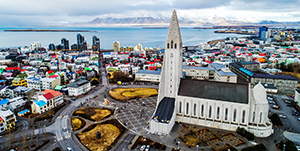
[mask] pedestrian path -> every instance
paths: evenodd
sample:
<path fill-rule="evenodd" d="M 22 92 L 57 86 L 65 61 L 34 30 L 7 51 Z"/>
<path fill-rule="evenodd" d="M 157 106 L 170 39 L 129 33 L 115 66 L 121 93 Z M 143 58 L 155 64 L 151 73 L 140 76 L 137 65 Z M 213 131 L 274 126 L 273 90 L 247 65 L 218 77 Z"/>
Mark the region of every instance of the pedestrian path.
<path fill-rule="evenodd" d="M 295 142 L 296 143 L 300 143 L 300 134 L 299 133 L 295 133 L 286 131 L 284 131 L 283 134 L 285 137 L 291 141 Z"/>

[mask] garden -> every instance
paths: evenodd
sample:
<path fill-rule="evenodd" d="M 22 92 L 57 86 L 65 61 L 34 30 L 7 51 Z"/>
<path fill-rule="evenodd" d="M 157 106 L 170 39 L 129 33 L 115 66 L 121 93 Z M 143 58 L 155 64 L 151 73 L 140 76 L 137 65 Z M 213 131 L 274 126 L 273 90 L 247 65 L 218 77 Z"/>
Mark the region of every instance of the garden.
<path fill-rule="evenodd" d="M 158 95 L 158 90 L 154 88 L 116 88 L 114 89 L 109 91 L 110 96 L 117 100 L 122 101 L 123 101 L 135 98 L 141 98 L 153 96 Z"/>
<path fill-rule="evenodd" d="M 114 144 L 125 131 L 126 130 L 117 120 L 113 119 L 114 120 L 109 120 L 105 122 L 91 125 L 87 128 L 85 129 L 81 132 L 77 134 L 77 136 L 83 145 L 87 147 L 89 150 L 94 151 L 106 151 L 112 148 Z M 100 138 L 96 139 L 96 133 L 100 131 Z"/>
<path fill-rule="evenodd" d="M 71 120 L 73 130 L 76 131 L 84 127 L 86 123 L 85 122 L 85 121 L 79 118 L 73 117 Z"/>
<path fill-rule="evenodd" d="M 107 117 L 108 117 L 112 114 L 113 110 L 109 109 L 102 108 L 98 108 L 86 107 L 87 108 L 82 108 L 74 112 L 73 116 L 77 116 L 76 115 L 92 121 L 100 121 Z"/>

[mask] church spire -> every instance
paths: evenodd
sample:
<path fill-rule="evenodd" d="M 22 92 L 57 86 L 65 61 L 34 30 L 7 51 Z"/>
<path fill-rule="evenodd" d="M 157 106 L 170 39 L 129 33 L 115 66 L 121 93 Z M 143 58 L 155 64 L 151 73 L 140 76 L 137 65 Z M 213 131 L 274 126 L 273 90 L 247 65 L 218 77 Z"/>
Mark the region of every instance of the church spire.
<path fill-rule="evenodd" d="M 174 10 L 172 15 L 169 28 L 167 37 L 166 42 L 166 48 L 168 48 L 167 43 L 171 44 L 172 40 L 175 43 L 179 44 L 180 46 L 182 43 L 180 29 L 179 27 L 177 15 L 175 10 Z"/>

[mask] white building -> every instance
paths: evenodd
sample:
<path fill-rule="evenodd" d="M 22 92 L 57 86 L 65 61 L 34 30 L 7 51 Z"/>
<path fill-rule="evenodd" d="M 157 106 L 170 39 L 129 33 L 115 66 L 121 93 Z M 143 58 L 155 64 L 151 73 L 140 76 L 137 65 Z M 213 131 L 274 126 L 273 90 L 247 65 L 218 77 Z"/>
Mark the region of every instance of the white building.
<path fill-rule="evenodd" d="M 135 77 L 135 81 L 143 81 L 154 82 L 158 82 L 160 81 L 160 77 L 161 71 L 145 70 L 138 70 L 140 71 L 136 72 Z"/>
<path fill-rule="evenodd" d="M 215 81 L 224 82 L 238 83 L 237 82 L 237 75 L 230 71 L 229 68 L 222 64 L 215 62 L 209 65 L 212 66 L 215 70 L 215 78 L 214 76 Z"/>
<path fill-rule="evenodd" d="M 3 119 L 5 123 L 4 123 L 6 131 L 7 130 L 8 130 L 15 127 L 16 118 L 12 111 L 8 109 L 1 109 L 0 111 L 0 115 L 2 119 Z"/>
<path fill-rule="evenodd" d="M 43 100 L 37 100 L 33 101 L 33 102 L 31 106 L 31 109 L 33 114 L 41 114 L 49 110 L 48 106 L 47 108 L 47 103 Z"/>
<path fill-rule="evenodd" d="M 61 84 L 61 81 L 59 76 L 57 75 L 53 75 L 45 78 L 40 79 L 41 86 L 41 90 L 52 89 L 54 89 L 56 86 Z"/>
<path fill-rule="evenodd" d="M 41 89 L 41 85 L 40 78 L 33 77 L 29 77 L 28 79 L 27 77 L 27 87 L 30 88 L 35 89 L 40 91 Z"/>
<path fill-rule="evenodd" d="M 150 131 L 154 133 L 160 133 L 169 134 L 176 121 L 190 124 L 199 125 L 216 128 L 234 131 L 239 127 L 244 128 L 258 137 L 268 137 L 273 133 L 272 124 L 268 118 L 269 105 L 268 104 L 266 92 L 264 88 L 260 83 L 252 89 L 250 85 L 246 85 L 231 83 L 208 81 L 204 81 L 189 79 L 182 79 L 182 42 L 176 12 L 174 11 L 172 16 L 167 38 L 166 43 L 166 47 L 164 61 L 161 76 L 156 110 L 150 121 Z"/>
<path fill-rule="evenodd" d="M 84 79 L 82 79 L 80 80 L 75 82 L 71 82 L 68 86 L 69 97 L 70 96 L 77 96 L 87 93 L 89 90 L 90 92 L 91 87 L 90 82 Z"/>

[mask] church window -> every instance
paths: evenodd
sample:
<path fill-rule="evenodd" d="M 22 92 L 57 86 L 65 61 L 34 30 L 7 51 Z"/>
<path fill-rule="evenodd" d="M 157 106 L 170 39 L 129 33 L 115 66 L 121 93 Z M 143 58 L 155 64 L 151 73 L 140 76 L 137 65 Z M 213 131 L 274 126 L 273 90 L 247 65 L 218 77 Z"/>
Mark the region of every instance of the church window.
<path fill-rule="evenodd" d="M 220 109 L 218 106 L 217 111 L 217 119 L 219 119 L 219 115 Z"/>
<path fill-rule="evenodd" d="M 172 87 L 172 85 L 169 86 Z"/>
<path fill-rule="evenodd" d="M 181 113 L 182 103 L 183 102 L 179 102 L 179 113 Z"/>
<path fill-rule="evenodd" d="M 255 110 L 253 113 L 253 117 L 252 122 L 256 121 L 255 120 Z"/>
<path fill-rule="evenodd" d="M 202 103 L 201 110 L 201 115 L 203 118 L 204 114 L 204 105 Z"/>
<path fill-rule="evenodd" d="M 262 121 L 262 111 L 260 114 L 260 118 L 259 123 L 263 122 Z"/>
<path fill-rule="evenodd" d="M 211 118 L 211 117 L 212 112 L 211 114 L 212 110 L 211 112 L 212 108 L 211 105 L 209 108 L 209 118 Z"/>
<path fill-rule="evenodd" d="M 187 103 L 186 106 L 186 114 L 189 114 L 189 103 Z"/>
<path fill-rule="evenodd" d="M 171 42 L 171 49 L 173 49 L 173 39 Z"/>
<path fill-rule="evenodd" d="M 194 104 L 194 116 L 196 116 L 196 106 L 198 105 Z"/>
<path fill-rule="evenodd" d="M 169 92 L 172 93 L 172 91 Z"/>
<path fill-rule="evenodd" d="M 169 43 L 167 43 L 167 48 L 169 48 Z"/>
<path fill-rule="evenodd" d="M 225 120 L 228 120 L 228 108 L 226 108 L 225 111 Z"/>
<path fill-rule="evenodd" d="M 243 110 L 242 117 L 242 123 L 245 123 L 245 110 Z"/>
<path fill-rule="evenodd" d="M 177 44 L 175 42 L 174 48 L 177 49 Z"/>
<path fill-rule="evenodd" d="M 233 121 L 236 122 L 236 109 L 234 109 L 234 114 Z"/>

